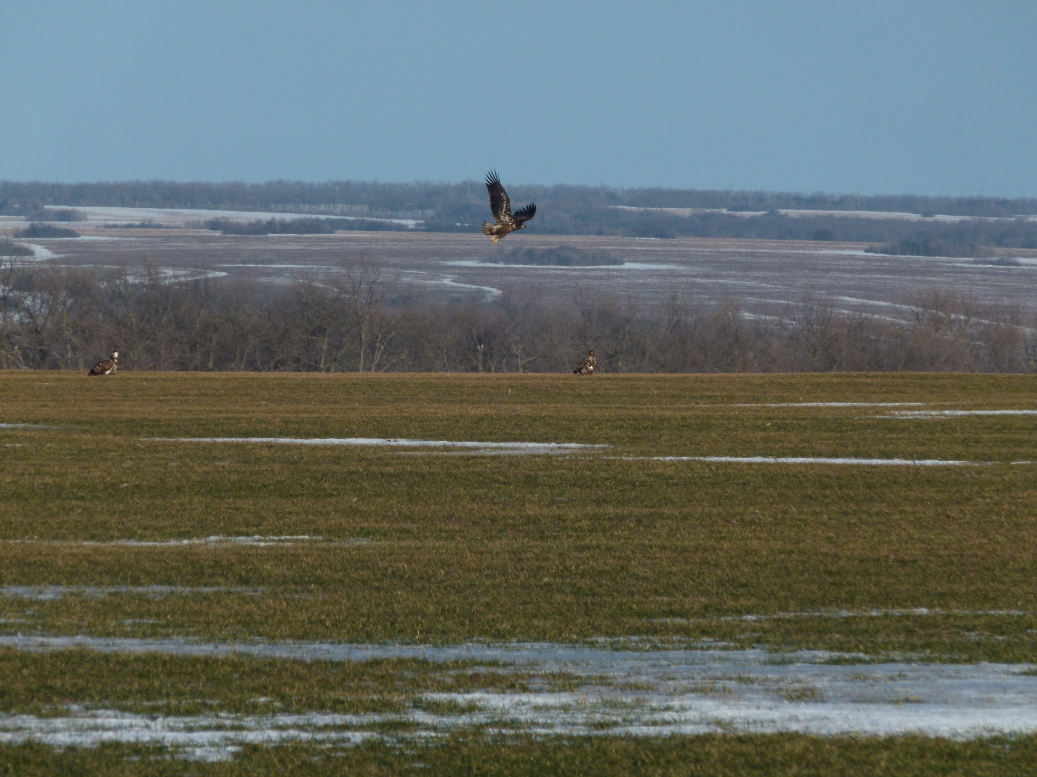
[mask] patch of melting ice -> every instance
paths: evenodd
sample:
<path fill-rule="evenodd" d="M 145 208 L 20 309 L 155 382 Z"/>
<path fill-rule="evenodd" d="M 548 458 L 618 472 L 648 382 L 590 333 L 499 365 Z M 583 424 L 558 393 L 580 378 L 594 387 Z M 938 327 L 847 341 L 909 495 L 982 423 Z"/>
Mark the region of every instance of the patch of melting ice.
<path fill-rule="evenodd" d="M 471 454 L 483 455 L 503 452 L 532 455 L 551 454 L 566 454 L 604 449 L 606 445 L 567 443 L 495 442 L 428 440 L 399 438 L 297 438 L 263 437 L 236 437 L 232 438 L 143 438 L 144 441 L 160 442 L 239 443 L 327 446 L 385 447 L 452 449 L 458 449 Z"/>
<path fill-rule="evenodd" d="M 35 601 L 54 601 L 68 597 L 102 598 L 109 595 L 128 594 L 144 595 L 154 598 L 161 598 L 169 596 L 185 596 L 223 594 L 230 593 L 256 596 L 262 594 L 265 589 L 237 587 L 197 587 L 154 585 L 142 586 L 68 586 L 51 585 L 47 586 L 0 586 L 0 597 L 25 599 Z"/>
<path fill-rule="evenodd" d="M 605 457 L 611 459 L 635 461 L 685 462 L 690 461 L 712 463 L 814 465 L 812 464 L 833 465 L 883 466 L 992 466 L 1000 462 L 992 462 L 928 459 L 903 459 L 897 458 L 881 459 L 821 457 L 767 457 L 763 456 L 745 457 L 723 456 L 671 456 L 637 457 Z"/>
<path fill-rule="evenodd" d="M 0 743 L 35 741 L 54 746 L 95 746 L 104 742 L 150 743 L 177 747 L 182 757 L 226 759 L 243 745 L 299 741 L 341 746 L 376 738 L 395 741 L 424 740 L 471 727 L 499 734 L 657 736 L 736 732 L 888 735 L 917 734 L 962 738 L 1037 732 L 1037 676 L 1030 665 L 881 663 L 832 664 L 833 653 L 803 651 L 781 656 L 765 651 L 637 650 L 545 643 L 500 645 L 472 644 L 438 647 L 289 642 L 212 644 L 175 640 L 21 637 L 0 637 L 0 646 L 26 650 L 51 650 L 75 647 L 119 653 L 157 652 L 217 656 L 237 654 L 348 661 L 408 657 L 440 662 L 461 660 L 494 662 L 493 666 L 475 666 L 471 671 L 523 672 L 546 676 L 563 672 L 583 679 L 581 687 L 569 691 L 436 693 L 414 695 L 411 709 L 387 713 L 344 715 L 316 711 L 299 714 L 158 716 L 99 709 L 67 708 L 52 716 L 0 715 Z M 421 708 L 432 702 L 455 706 L 459 712 L 436 714 Z M 383 733 L 390 724 L 407 724 L 402 733 Z"/>

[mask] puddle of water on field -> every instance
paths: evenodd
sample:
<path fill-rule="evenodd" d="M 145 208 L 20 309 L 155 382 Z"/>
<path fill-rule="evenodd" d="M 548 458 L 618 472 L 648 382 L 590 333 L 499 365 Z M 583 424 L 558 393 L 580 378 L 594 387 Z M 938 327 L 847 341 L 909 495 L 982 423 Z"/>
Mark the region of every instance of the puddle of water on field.
<path fill-rule="evenodd" d="M 55 429 L 59 427 L 45 425 L 25 423 L 0 423 L 0 429 L 15 429 L 44 430 Z"/>
<path fill-rule="evenodd" d="M 488 453 L 505 452 L 532 455 L 568 453 L 599 450 L 609 446 L 603 445 L 564 443 L 493 442 L 429 440 L 397 438 L 280 438 L 240 437 L 236 438 L 143 438 L 144 441 L 157 442 L 238 443 L 328 446 L 383 447 L 459 449 L 472 453 Z"/>
<path fill-rule="evenodd" d="M 1037 679 L 1030 665 L 878 663 L 845 665 L 822 662 L 838 656 L 816 650 L 780 655 L 761 650 L 626 650 L 548 643 L 493 645 L 475 643 L 443 647 L 313 643 L 259 643 L 205 644 L 181 640 L 20 637 L 0 637 L 0 647 L 50 651 L 75 647 L 121 653 L 159 652 L 213 656 L 242 654 L 288 658 L 358 661 L 380 658 L 422 658 L 435 662 L 464 660 L 494 662 L 494 666 L 475 666 L 469 671 L 520 671 L 544 676 L 562 672 L 584 678 L 583 686 L 567 691 L 436 693 L 411 696 L 413 708 L 396 713 L 345 715 L 311 712 L 302 714 L 165 716 L 139 715 L 110 710 L 76 708 L 56 716 L 0 715 L 0 742 L 14 743 L 32 740 L 56 746 L 95 746 L 103 742 L 142 742 L 181 747 L 183 757 L 226 759 L 243 745 L 300 741 L 333 745 L 354 744 L 372 737 L 400 742 L 425 740 L 470 727 L 502 734 L 652 736 L 742 732 L 800 732 L 812 734 L 923 735 L 964 738 L 1037 732 Z M 433 714 L 422 708 L 430 702 L 457 708 L 458 713 Z M 382 733 L 390 724 L 406 724 L 403 733 Z"/>

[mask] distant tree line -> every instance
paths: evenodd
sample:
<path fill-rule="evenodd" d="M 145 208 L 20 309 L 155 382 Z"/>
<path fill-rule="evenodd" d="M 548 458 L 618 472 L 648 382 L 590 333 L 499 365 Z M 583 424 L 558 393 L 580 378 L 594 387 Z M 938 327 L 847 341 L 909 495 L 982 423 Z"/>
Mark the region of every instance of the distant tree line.
<path fill-rule="evenodd" d="M 560 245 L 554 248 L 542 249 L 524 248 L 508 248 L 495 252 L 479 261 L 492 264 L 567 267 L 612 266 L 622 266 L 625 262 L 610 252 L 581 249 L 571 246 Z"/>
<path fill-rule="evenodd" d="M 211 219 L 204 222 L 205 228 L 218 231 L 225 235 L 316 234 L 333 234 L 339 230 L 362 231 L 406 231 L 409 227 L 394 222 L 360 218 L 307 218 L 285 219 L 272 218 L 267 220 L 255 220 L 248 222 L 243 222 L 224 219 Z"/>
<path fill-rule="evenodd" d="M 682 216 L 664 212 L 590 208 L 585 211 L 569 213 L 538 206 L 537 219 L 543 214 L 543 220 L 537 227 L 537 232 L 552 234 L 591 234 L 665 239 L 683 237 L 728 238 L 817 241 L 870 242 L 883 247 L 897 245 L 902 240 L 938 242 L 956 249 L 950 256 L 971 255 L 967 252 L 979 247 L 1002 248 L 1037 248 L 1037 220 L 1017 219 L 1005 221 L 915 222 L 902 219 L 855 218 L 835 216 L 790 216 L 775 212 L 747 217 L 724 213 L 704 213 Z"/>
<path fill-rule="evenodd" d="M 259 183 L 229 182 L 220 183 L 153 181 L 62 183 L 0 181 L 0 214 L 14 209 L 43 206 L 102 206 L 250 210 L 272 210 L 300 206 L 338 206 L 355 210 L 342 215 L 378 216 L 391 213 L 403 218 L 422 218 L 420 214 L 437 210 L 447 204 L 486 199 L 481 179 L 456 183 L 421 182 L 395 183 L 336 181 L 317 183 L 278 181 Z M 1037 198 L 957 197 L 931 197 L 916 195 L 868 195 L 721 190 L 696 190 L 559 185 L 551 186 L 522 185 L 504 178 L 513 202 L 533 200 L 572 204 L 581 208 L 592 205 L 614 206 L 723 209 L 735 211 L 769 211 L 778 209 L 904 212 L 931 215 L 1006 217 L 1037 214 Z"/>
<path fill-rule="evenodd" d="M 32 222 L 27 227 L 12 231 L 12 237 L 25 239 L 44 238 L 59 238 L 80 237 L 79 233 L 74 230 L 67 228 L 54 226 L 53 224 Z"/>
<path fill-rule="evenodd" d="M 145 370 L 266 371 L 567 372 L 589 348 L 596 348 L 602 372 L 706 372 L 950 371 L 1035 372 L 1037 335 L 1016 308 L 980 305 L 966 295 L 931 291 L 909 299 L 911 318 L 903 323 L 840 311 L 826 298 L 806 296 L 766 315 L 746 315 L 735 305 L 705 306 L 675 295 L 661 304 L 646 305 L 635 299 L 581 290 L 565 302 L 548 301 L 531 292 L 509 291 L 487 302 L 442 303 L 410 295 L 384 268 L 361 257 L 345 262 L 340 273 L 300 278 L 287 285 L 221 278 L 173 282 L 160 269 L 116 270 L 21 264 L 9 257 L 0 259 L 0 369 L 83 369 L 116 348 L 126 369 Z"/>
<path fill-rule="evenodd" d="M 1037 248 L 1037 221 L 1020 218 L 994 222 L 907 221 L 902 219 L 840 216 L 788 216 L 778 209 L 897 211 L 922 214 L 1011 217 L 1037 215 L 1037 199 L 890 197 L 844 195 L 639 189 L 575 186 L 527 186 L 508 184 L 513 202 L 537 201 L 539 210 L 530 232 L 542 234 L 579 234 L 654 238 L 711 237 L 870 242 L 897 249 L 903 240 L 947 246 L 952 255 L 975 255 L 980 248 Z M 396 230 L 411 227 L 377 219 L 416 219 L 422 222 L 416 229 L 433 232 L 477 232 L 490 213 L 482 182 L 390 184 L 362 182 L 181 183 L 156 181 L 115 183 L 67 184 L 0 182 L 0 213 L 25 216 L 30 221 L 77 219 L 76 205 L 244 210 L 339 216 L 332 224 L 318 218 L 302 224 L 274 218 L 243 227 L 221 219 L 209 222 L 211 228 L 234 234 L 318 233 L 328 229 Z M 723 212 L 683 214 L 637 208 L 714 208 Z M 44 205 L 63 206 L 59 211 Z"/>

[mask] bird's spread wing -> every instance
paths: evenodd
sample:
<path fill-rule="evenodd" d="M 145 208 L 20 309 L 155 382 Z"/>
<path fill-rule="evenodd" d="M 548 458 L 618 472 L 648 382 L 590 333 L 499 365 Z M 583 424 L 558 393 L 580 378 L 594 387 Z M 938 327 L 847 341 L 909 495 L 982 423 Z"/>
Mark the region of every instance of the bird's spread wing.
<path fill-rule="evenodd" d="M 518 224 L 522 224 L 533 218 L 536 212 L 536 207 L 535 203 L 531 203 L 513 214 L 513 220 Z"/>
<path fill-rule="evenodd" d="M 487 174 L 486 180 L 486 184 L 489 194 L 491 211 L 498 224 L 499 224 L 511 219 L 511 209 L 509 197 L 500 182 L 498 175 L 495 170 Z"/>

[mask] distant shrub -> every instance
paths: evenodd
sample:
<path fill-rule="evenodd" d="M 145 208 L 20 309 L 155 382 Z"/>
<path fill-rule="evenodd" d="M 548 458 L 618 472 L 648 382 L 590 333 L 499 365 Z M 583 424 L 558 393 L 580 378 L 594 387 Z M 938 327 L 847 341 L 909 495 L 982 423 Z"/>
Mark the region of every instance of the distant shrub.
<path fill-rule="evenodd" d="M 962 257 L 974 257 L 981 258 L 989 256 L 989 249 L 970 243 L 929 237 L 909 238 L 905 237 L 896 242 L 867 248 L 866 252 L 893 255 L 925 256 Z"/>
<path fill-rule="evenodd" d="M 40 222 L 69 222 L 84 221 L 85 217 L 80 211 L 72 209 L 61 209 L 38 207 L 26 211 L 24 215 L 27 221 Z"/>
<path fill-rule="evenodd" d="M 30 256 L 35 254 L 31 248 L 8 240 L 0 239 L 0 256 L 8 257 L 15 256 Z"/>
<path fill-rule="evenodd" d="M 814 231 L 812 235 L 812 240 L 817 241 L 833 241 L 836 239 L 833 231 L 828 228 L 819 228 Z"/>
<path fill-rule="evenodd" d="M 485 263 L 569 267 L 600 266 L 622 266 L 623 261 L 606 252 L 584 250 L 566 246 L 559 246 L 552 249 L 514 249 L 501 252 L 480 260 Z"/>
<path fill-rule="evenodd" d="M 133 223 L 107 223 L 103 225 L 104 228 L 109 229 L 175 229 L 180 227 L 161 224 L 152 220 Z"/>
<path fill-rule="evenodd" d="M 328 224 L 322 219 L 279 219 L 259 220 L 248 222 L 239 222 L 226 219 L 212 219 L 205 222 L 205 228 L 219 231 L 226 235 L 259 235 L 282 234 L 331 234 L 335 231 L 334 226 Z"/>
<path fill-rule="evenodd" d="M 26 221 L 86 221 L 86 217 L 80 212 L 70 207 L 39 207 L 41 208 L 26 215 Z"/>
<path fill-rule="evenodd" d="M 50 224 L 32 223 L 26 228 L 13 232 L 14 237 L 21 238 L 75 238 L 81 236 L 72 229 L 57 227 Z"/>

